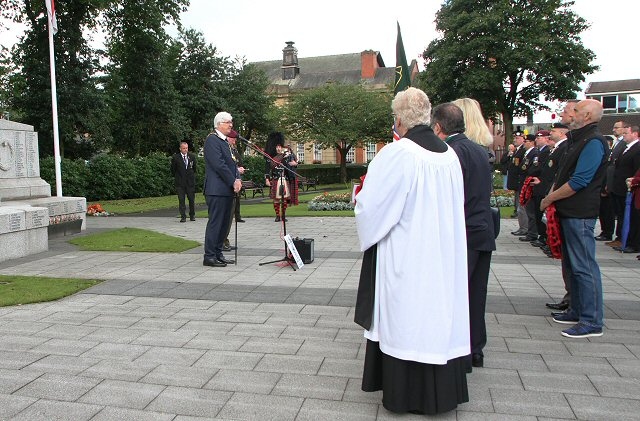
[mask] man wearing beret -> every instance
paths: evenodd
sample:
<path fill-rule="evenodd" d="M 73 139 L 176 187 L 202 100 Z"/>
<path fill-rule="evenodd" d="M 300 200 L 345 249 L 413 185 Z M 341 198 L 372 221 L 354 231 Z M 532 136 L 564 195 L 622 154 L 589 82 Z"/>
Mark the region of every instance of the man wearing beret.
<path fill-rule="evenodd" d="M 519 228 L 515 231 L 511 233 L 514 235 L 523 235 L 527 233 L 527 227 L 526 214 L 520 205 L 518 200 L 520 193 L 521 184 L 519 183 L 521 172 L 522 159 L 523 159 L 525 151 L 524 142 L 524 134 L 518 131 L 514 133 L 514 141 L 515 149 L 507 154 L 507 188 L 514 191 L 514 195 L 515 199 L 514 203 L 516 212 L 518 217 L 518 222 Z"/>
<path fill-rule="evenodd" d="M 538 155 L 535 159 L 533 165 L 529 170 L 529 174 L 532 178 L 531 184 L 533 185 L 531 202 L 532 212 L 537 228 L 538 238 L 531 243 L 533 246 L 542 247 L 546 245 L 546 225 L 542 220 L 543 212 L 538 208 L 542 199 L 549 191 L 550 185 L 542 182 L 542 173 L 547 165 L 550 154 L 550 148 L 548 145 L 550 132 L 546 130 L 539 130 L 536 134 L 536 147 L 538 151 Z"/>
<path fill-rule="evenodd" d="M 525 183 L 530 176 L 537 162 L 538 151 L 535 146 L 536 140 L 536 136 L 532 134 L 528 134 L 525 138 L 524 146 L 525 150 L 520 169 L 521 169 L 519 180 L 519 192 L 525 187 Z M 519 213 L 521 208 L 527 217 L 523 218 L 526 220 L 526 232 L 524 236 L 519 238 L 520 241 L 535 241 L 538 236 L 538 231 L 535 219 L 535 212 L 531 198 L 526 204 L 521 206 L 518 210 Z M 527 188 L 531 188 L 533 186 L 527 186 Z M 517 199 L 519 195 L 515 197 Z"/>

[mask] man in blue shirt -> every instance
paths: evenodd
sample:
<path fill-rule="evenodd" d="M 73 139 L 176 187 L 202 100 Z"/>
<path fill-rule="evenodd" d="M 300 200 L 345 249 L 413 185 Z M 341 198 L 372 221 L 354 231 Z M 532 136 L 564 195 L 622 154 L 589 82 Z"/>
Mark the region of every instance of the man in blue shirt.
<path fill-rule="evenodd" d="M 561 333 L 564 337 L 577 338 L 603 336 L 603 300 L 600 268 L 595 259 L 595 247 L 594 228 L 599 209 L 601 187 L 604 180 L 608 145 L 597 126 L 603 114 L 602 104 L 598 101 L 589 99 L 578 102 L 575 106 L 575 114 L 571 127 L 568 149 L 559 169 L 554 186 L 548 196 L 543 199 L 540 206 L 542 211 L 554 202 L 559 219 L 562 235 L 562 250 L 563 268 L 570 280 L 571 303 L 566 312 L 554 316 L 553 320 L 558 323 L 574 325 Z"/>

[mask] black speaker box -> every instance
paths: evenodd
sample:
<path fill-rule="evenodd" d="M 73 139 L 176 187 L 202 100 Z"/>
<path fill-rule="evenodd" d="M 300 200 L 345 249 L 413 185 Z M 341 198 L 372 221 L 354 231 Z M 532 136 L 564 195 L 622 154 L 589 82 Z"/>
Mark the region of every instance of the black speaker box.
<path fill-rule="evenodd" d="M 308 264 L 314 262 L 314 239 L 308 238 L 304 238 L 302 239 L 297 237 L 292 240 L 304 264 Z"/>

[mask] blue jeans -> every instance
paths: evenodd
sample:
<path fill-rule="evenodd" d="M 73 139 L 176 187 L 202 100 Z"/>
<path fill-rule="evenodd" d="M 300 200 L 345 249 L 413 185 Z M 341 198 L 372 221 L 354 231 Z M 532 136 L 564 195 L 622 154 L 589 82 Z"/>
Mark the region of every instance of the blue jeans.
<path fill-rule="evenodd" d="M 598 328 L 603 327 L 603 296 L 600 270 L 595 258 L 595 242 L 594 233 L 595 219 L 560 218 L 560 223 L 562 234 L 562 251 L 563 267 L 570 282 L 571 305 L 570 312 L 583 324 Z"/>

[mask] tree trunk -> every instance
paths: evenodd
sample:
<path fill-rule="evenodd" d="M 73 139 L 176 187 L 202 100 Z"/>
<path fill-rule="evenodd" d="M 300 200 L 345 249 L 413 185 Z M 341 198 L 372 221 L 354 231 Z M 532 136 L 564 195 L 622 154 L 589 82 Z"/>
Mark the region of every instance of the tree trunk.
<path fill-rule="evenodd" d="M 341 183 L 346 183 L 347 181 L 346 156 L 351 146 L 349 145 L 345 145 L 345 142 L 339 142 L 341 143 L 336 143 L 336 147 L 339 152 L 341 156 L 340 163 L 340 179 Z"/>

